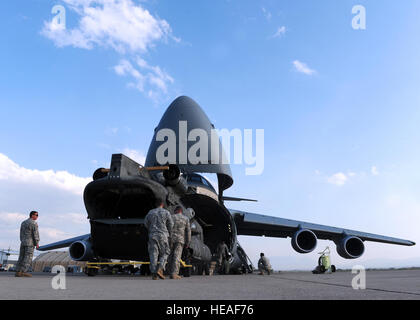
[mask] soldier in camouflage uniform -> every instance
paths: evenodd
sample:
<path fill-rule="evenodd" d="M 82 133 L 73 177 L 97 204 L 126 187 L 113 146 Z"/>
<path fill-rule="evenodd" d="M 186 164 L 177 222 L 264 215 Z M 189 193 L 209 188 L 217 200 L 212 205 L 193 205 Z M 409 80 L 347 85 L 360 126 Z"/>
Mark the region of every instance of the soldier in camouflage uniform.
<path fill-rule="evenodd" d="M 191 239 L 191 231 L 190 222 L 187 216 L 182 214 L 183 210 L 181 206 L 177 206 L 172 217 L 174 222 L 174 226 L 171 233 L 170 242 L 171 250 L 171 254 L 169 258 L 169 271 L 171 279 L 180 279 L 179 272 L 181 255 L 184 247 L 188 247 Z"/>
<path fill-rule="evenodd" d="M 264 253 L 260 253 L 260 258 L 258 262 L 258 268 L 260 272 L 259 275 L 263 275 L 265 270 L 266 271 L 269 276 L 272 271 L 272 268 L 268 259 L 264 255 Z"/>
<path fill-rule="evenodd" d="M 34 247 L 39 248 L 39 243 L 40 239 L 38 229 L 38 225 L 36 221 L 38 217 L 38 212 L 34 211 L 30 211 L 30 218 L 22 222 L 20 230 L 20 241 L 21 241 L 19 257 L 16 268 L 16 277 L 31 277 L 32 275 L 27 272 L 32 263 Z"/>
<path fill-rule="evenodd" d="M 150 261 L 150 270 L 152 274 L 152 279 L 156 280 L 158 276 L 162 279 L 165 279 L 163 272 L 168 256 L 170 253 L 169 238 L 173 225 L 171 214 L 167 210 L 163 208 L 164 204 L 162 200 L 157 200 L 157 208 L 150 210 L 146 216 L 144 222 L 145 226 L 148 230 L 149 235 L 148 246 Z M 156 266 L 159 262 L 159 268 Z"/>
<path fill-rule="evenodd" d="M 223 274 L 227 272 L 227 270 L 225 270 L 225 263 L 224 263 L 228 258 L 230 253 L 228 247 L 223 240 L 218 244 L 216 254 L 216 259 L 219 273 Z"/>

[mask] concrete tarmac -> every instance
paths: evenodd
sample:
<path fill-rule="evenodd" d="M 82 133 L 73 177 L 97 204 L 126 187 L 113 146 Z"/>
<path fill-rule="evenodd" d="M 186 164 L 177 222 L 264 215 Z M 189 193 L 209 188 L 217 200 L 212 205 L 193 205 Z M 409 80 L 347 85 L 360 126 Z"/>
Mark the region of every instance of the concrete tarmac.
<path fill-rule="evenodd" d="M 386 299 L 420 300 L 420 270 L 390 270 L 388 271 L 366 271 L 366 289 L 355 290 L 352 286 L 353 278 L 357 275 L 350 272 L 338 272 L 331 274 L 314 275 L 310 272 L 281 272 L 262 276 L 257 274 L 233 275 L 193 276 L 179 280 L 153 280 L 147 276 L 133 275 L 98 275 L 94 277 L 89 277 L 83 274 L 66 274 L 65 283 L 66 289 L 53 289 L 52 284 L 55 274 L 39 273 L 34 273 L 32 278 L 16 278 L 12 272 L 0 272 L 0 299 L 25 299 L 80 300 L 131 300 L 135 299 L 146 300 L 281 300 L 350 300 L 378 300 Z"/>

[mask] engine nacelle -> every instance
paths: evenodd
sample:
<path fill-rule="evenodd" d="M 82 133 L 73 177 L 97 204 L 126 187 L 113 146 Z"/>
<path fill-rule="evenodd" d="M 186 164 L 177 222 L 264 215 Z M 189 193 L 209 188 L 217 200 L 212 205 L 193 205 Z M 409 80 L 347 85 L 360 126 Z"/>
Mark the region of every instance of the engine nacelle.
<path fill-rule="evenodd" d="M 294 250 L 300 253 L 309 253 L 313 251 L 316 247 L 317 245 L 317 238 L 315 234 L 311 230 L 307 229 L 301 229 L 297 231 L 296 231 L 292 238 L 291 243 Z"/>
<path fill-rule="evenodd" d="M 363 241 L 359 238 L 355 236 L 345 236 L 340 240 L 336 242 L 337 249 L 337 253 L 342 257 L 346 259 L 355 259 L 361 257 L 364 252 L 364 245 Z"/>
<path fill-rule="evenodd" d="M 92 245 L 90 241 L 88 240 L 80 240 L 82 241 L 77 241 L 71 244 L 69 248 L 69 253 L 71 258 L 76 261 L 88 261 L 94 258 L 94 253 L 92 249 Z"/>

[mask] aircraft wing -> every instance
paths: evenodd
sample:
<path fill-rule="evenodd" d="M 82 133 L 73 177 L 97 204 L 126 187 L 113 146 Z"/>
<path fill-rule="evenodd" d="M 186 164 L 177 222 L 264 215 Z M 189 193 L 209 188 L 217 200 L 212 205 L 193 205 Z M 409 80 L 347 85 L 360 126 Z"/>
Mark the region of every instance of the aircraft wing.
<path fill-rule="evenodd" d="M 415 242 L 407 240 L 390 237 L 374 234 L 352 230 L 316 224 L 270 216 L 229 209 L 234 218 L 238 235 L 262 236 L 275 237 L 280 237 L 284 238 L 288 237 L 292 237 L 295 232 L 300 229 L 309 229 L 316 235 L 318 239 L 329 240 L 337 240 L 343 237 L 343 235 L 355 236 L 359 238 L 363 241 L 369 241 L 400 245 L 411 246 L 415 245 Z"/>
<path fill-rule="evenodd" d="M 89 238 L 90 236 L 90 234 L 87 234 L 64 240 L 49 244 L 48 245 L 40 246 L 38 250 L 41 251 L 46 251 L 51 250 L 68 247 L 74 242 L 76 241 L 85 240 Z"/>

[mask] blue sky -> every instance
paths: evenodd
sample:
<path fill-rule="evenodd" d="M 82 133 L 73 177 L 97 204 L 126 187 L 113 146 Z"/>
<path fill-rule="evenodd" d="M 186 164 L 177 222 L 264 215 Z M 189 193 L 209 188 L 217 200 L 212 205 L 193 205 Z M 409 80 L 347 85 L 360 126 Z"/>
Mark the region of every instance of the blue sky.
<path fill-rule="evenodd" d="M 79 188 L 98 166 L 108 166 L 112 153 L 124 152 L 142 158 L 147 152 L 154 128 L 170 102 L 180 95 L 188 95 L 199 103 L 217 128 L 265 129 L 265 167 L 262 176 L 245 176 L 245 165 L 232 165 L 235 184 L 226 194 L 259 199 L 257 204 L 235 203 L 230 207 L 271 215 L 349 228 L 419 241 L 420 211 L 419 184 L 420 100 L 419 90 L 420 76 L 420 22 L 417 18 L 420 7 L 418 1 L 274 1 L 157 1 L 109 1 L 115 10 L 107 12 L 107 19 L 90 19 L 91 24 L 82 25 L 83 19 L 92 18 L 85 10 L 93 7 L 102 15 L 102 1 L 62 0 L 3 1 L 0 6 L 0 108 L 3 120 L 0 129 L 0 192 L 0 211 L 6 231 L 0 239 L 0 246 L 17 245 L 15 232 L 22 217 L 35 207 L 40 211 L 40 227 L 44 223 L 46 241 L 87 231 L 89 227 L 77 221 L 85 212 Z M 300 256 L 290 247 L 289 240 L 279 239 L 241 237 L 240 241 L 253 260 L 262 249 L 278 268 L 309 268 L 316 262 L 316 253 Z M 420 263 L 420 251 L 417 247 L 405 248 L 368 243 L 366 253 L 358 262 L 380 266 Z M 54 5 L 62 5 L 66 10 L 66 30 L 60 35 L 47 28 L 55 15 L 50 12 Z M 353 30 L 352 25 L 352 7 L 359 4 L 366 7 L 366 30 Z M 132 24 L 137 18 L 135 11 L 150 18 L 142 26 L 143 39 Z M 352 265 L 334 254 L 333 258 L 343 265 Z M 326 245 L 336 246 L 321 240 L 318 252 Z M 294 63 L 308 67 L 299 71 Z M 129 11 L 118 11 L 124 4 Z"/>

